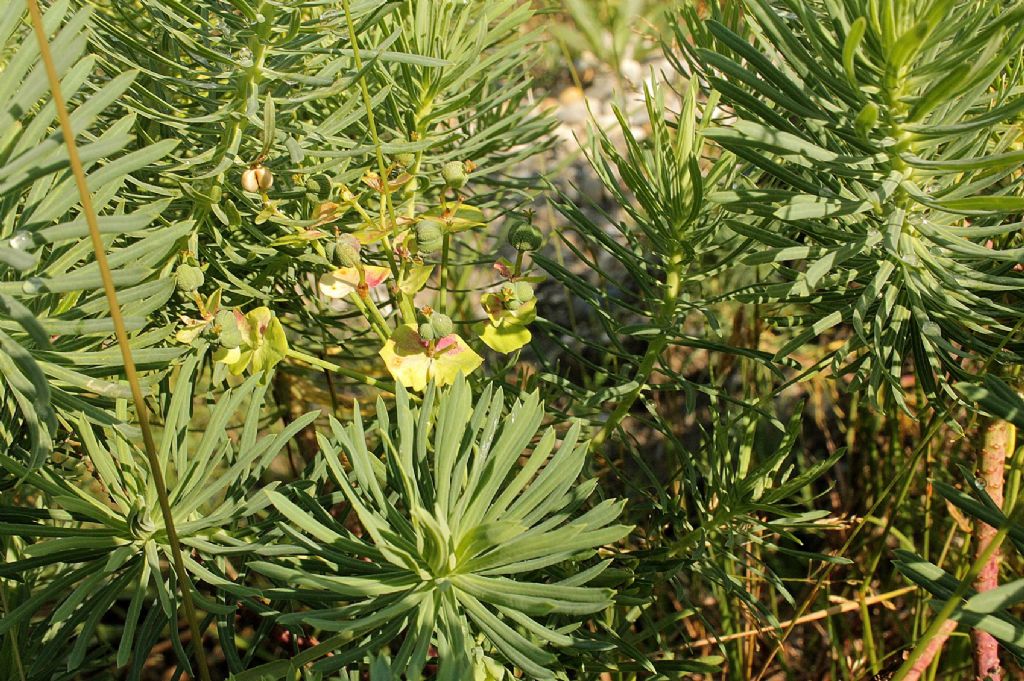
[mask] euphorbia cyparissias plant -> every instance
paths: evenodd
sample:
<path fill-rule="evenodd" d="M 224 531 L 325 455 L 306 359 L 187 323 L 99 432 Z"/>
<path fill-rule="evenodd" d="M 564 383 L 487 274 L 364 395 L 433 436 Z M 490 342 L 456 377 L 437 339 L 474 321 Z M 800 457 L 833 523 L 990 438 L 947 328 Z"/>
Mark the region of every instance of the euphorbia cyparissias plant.
<path fill-rule="evenodd" d="M 546 429 L 530 448 L 545 413 L 536 393 L 505 407 L 503 391 L 488 387 L 476 398 L 461 375 L 448 390 L 427 385 L 420 405 L 413 407 L 405 390 L 399 386 L 393 413 L 378 400 L 376 433 L 365 431 L 357 408 L 349 427 L 332 420 L 333 438 L 321 437 L 322 462 L 364 533 L 354 534 L 345 518 L 335 518 L 305 491 L 269 490 L 266 496 L 281 514 L 281 529 L 295 546 L 294 555 L 274 562 L 250 562 L 250 567 L 283 585 L 270 593 L 313 608 L 281 615 L 279 621 L 288 625 L 307 624 L 333 636 L 293 661 L 297 666 L 334 651 L 312 667 L 327 673 L 365 654 L 391 647 L 391 670 L 417 679 L 436 648 L 440 679 L 463 681 L 489 657 L 498 657 L 523 670 L 528 679 L 552 679 L 563 665 L 557 651 L 569 652 L 583 640 L 575 634 L 582 616 L 598 612 L 612 604 L 612 589 L 590 585 L 605 580 L 609 560 L 579 564 L 627 534 L 631 527 L 614 523 L 624 504 L 610 499 L 586 507 L 597 481 L 577 482 L 588 450 L 577 422 L 563 434 L 560 444 L 554 428 Z M 381 443 L 375 452 L 366 446 L 371 435 Z M 352 464 L 349 471 L 342 464 L 342 456 Z"/>

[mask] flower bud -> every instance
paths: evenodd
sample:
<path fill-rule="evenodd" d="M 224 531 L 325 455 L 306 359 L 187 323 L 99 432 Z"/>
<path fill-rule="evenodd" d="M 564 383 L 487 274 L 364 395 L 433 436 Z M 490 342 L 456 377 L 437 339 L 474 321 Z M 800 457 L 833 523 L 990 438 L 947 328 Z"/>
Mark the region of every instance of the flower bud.
<path fill-rule="evenodd" d="M 862 137 L 866 138 L 868 134 L 877 123 L 879 115 L 879 110 L 877 105 L 872 102 L 868 102 L 860 111 L 855 119 L 854 126 L 857 133 Z"/>
<path fill-rule="evenodd" d="M 542 242 L 542 236 L 540 230 L 532 224 L 524 223 L 520 223 L 510 228 L 507 237 L 508 243 L 520 252 L 533 251 L 538 249 Z"/>
<path fill-rule="evenodd" d="M 230 310 L 221 310 L 216 314 L 215 321 L 215 325 L 219 328 L 218 341 L 223 348 L 230 349 L 238 348 L 243 340 L 241 331 L 239 328 L 235 314 Z"/>
<path fill-rule="evenodd" d="M 418 333 L 421 339 L 425 341 L 430 341 L 435 340 L 436 336 L 434 328 L 430 323 L 423 323 L 419 325 Z"/>
<path fill-rule="evenodd" d="M 205 280 L 204 272 L 197 266 L 186 264 L 179 265 L 176 272 L 176 285 L 179 291 L 186 293 L 192 293 L 201 287 Z"/>
<path fill-rule="evenodd" d="M 360 252 L 361 246 L 357 238 L 349 234 L 340 235 L 335 239 L 334 250 L 334 260 L 339 266 L 346 267 L 355 267 L 360 260 Z"/>
<path fill-rule="evenodd" d="M 519 281 L 514 284 L 515 295 L 517 299 L 525 303 L 534 299 L 535 295 L 532 287 L 527 281 Z"/>
<path fill-rule="evenodd" d="M 452 161 L 445 163 L 442 169 L 442 176 L 447 187 L 454 189 L 461 189 L 468 182 L 468 177 L 464 163 L 460 161 Z"/>
<path fill-rule="evenodd" d="M 423 220 L 416 226 L 416 240 L 417 248 L 420 253 L 431 253 L 435 252 L 441 248 L 443 244 L 443 238 L 442 225 L 436 221 L 430 220 Z"/>
<path fill-rule="evenodd" d="M 454 325 L 450 317 L 442 313 L 434 311 L 430 317 L 430 323 L 437 338 L 443 338 L 454 333 Z"/>

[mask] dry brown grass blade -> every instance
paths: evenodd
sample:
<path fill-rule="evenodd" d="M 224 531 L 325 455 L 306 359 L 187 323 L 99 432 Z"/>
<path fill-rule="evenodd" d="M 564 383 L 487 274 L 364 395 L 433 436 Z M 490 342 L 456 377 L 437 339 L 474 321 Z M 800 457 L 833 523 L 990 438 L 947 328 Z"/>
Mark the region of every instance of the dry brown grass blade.
<path fill-rule="evenodd" d="M 60 79 L 55 67 L 37 0 L 26 0 L 28 9 L 69 156 L 70 167 L 80 196 L 83 214 L 87 223 L 110 312 L 143 438 L 145 451 L 159 500 L 168 540 L 173 558 L 173 564 L 181 594 L 184 613 L 191 629 L 197 663 L 202 681 L 211 681 L 198 621 L 191 595 L 187 586 L 189 582 L 183 563 L 181 546 L 175 528 L 162 471 L 159 464 L 157 451 L 149 423 L 147 407 L 144 400 L 126 329 L 99 229 L 97 217 L 77 147 L 69 112 L 61 90 Z"/>

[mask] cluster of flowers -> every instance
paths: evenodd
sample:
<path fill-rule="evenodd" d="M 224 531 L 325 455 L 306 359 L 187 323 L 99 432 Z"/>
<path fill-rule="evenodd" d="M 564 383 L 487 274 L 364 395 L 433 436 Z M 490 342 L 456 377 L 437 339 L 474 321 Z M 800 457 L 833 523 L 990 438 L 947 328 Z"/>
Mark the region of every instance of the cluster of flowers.
<path fill-rule="evenodd" d="M 375 220 L 361 207 L 359 198 L 345 186 L 338 189 L 339 204 L 331 200 L 336 189 L 325 175 L 307 179 L 307 198 L 314 203 L 313 221 L 274 242 L 279 245 L 312 244 L 336 267 L 319 278 L 319 291 L 325 298 L 350 301 L 362 312 L 383 343 L 379 354 L 393 378 L 412 390 L 421 390 L 431 381 L 443 386 L 452 383 L 459 373 L 470 374 L 482 365 L 483 359 L 459 333 L 444 307 L 449 241 L 453 234 L 486 225 L 481 210 L 464 203 L 459 195 L 475 165 L 457 161 L 446 163 L 441 171 L 445 187 L 439 205 L 416 216 L 388 221 L 382 204 L 381 218 Z M 245 312 L 221 308 L 221 290 L 204 299 L 198 292 L 204 283 L 204 273 L 191 254 L 177 269 L 178 289 L 195 301 L 200 317 L 182 317 L 183 326 L 176 339 L 189 345 L 202 335 L 220 346 L 213 356 L 237 375 L 247 371 L 266 372 L 289 353 L 283 326 L 267 306 Z M 539 280 L 523 270 L 524 255 L 540 248 L 542 233 L 529 222 L 521 222 L 508 229 L 507 241 L 518 253 L 515 264 L 501 258 L 493 266 L 501 281 L 481 298 L 485 320 L 467 327 L 491 350 L 505 354 L 518 351 L 532 340 L 529 325 L 536 319 L 536 300 L 533 287 Z M 282 213 L 267 193 L 273 186 L 273 175 L 260 163 L 245 170 L 240 183 L 245 192 L 258 194 L 263 201 L 262 221 Z M 382 197 L 417 179 L 404 172 L 384 181 L 377 173 L 367 173 L 363 182 Z M 440 270 L 440 310 L 428 304 L 417 310 L 412 301 L 425 288 L 436 268 Z M 354 231 L 332 234 L 324 229 L 352 209 L 363 218 Z M 385 296 L 402 318 L 394 329 L 387 323 L 377 305 Z M 441 250 L 440 263 L 424 260 Z M 400 158 L 388 173 L 405 166 Z M 381 260 L 380 255 L 386 256 L 387 266 L 369 262 Z"/>

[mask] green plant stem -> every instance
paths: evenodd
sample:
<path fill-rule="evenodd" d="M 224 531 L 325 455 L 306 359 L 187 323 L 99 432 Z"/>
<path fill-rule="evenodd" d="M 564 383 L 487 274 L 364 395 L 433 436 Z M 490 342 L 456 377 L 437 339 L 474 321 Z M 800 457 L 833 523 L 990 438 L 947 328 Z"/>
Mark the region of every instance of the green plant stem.
<path fill-rule="evenodd" d="M 184 614 L 191 630 L 197 664 L 202 681 L 212 681 L 202 641 L 202 634 L 189 587 L 190 582 L 184 567 L 181 545 L 175 527 L 163 473 L 149 422 L 148 413 L 116 293 L 88 184 L 75 141 L 75 135 L 52 56 L 37 0 L 26 0 L 33 27 L 38 43 L 69 157 L 70 166 L 80 197 L 82 209 L 90 234 L 96 263 L 100 273 L 123 363 L 143 438 L 145 451 L 162 514 L 174 569 L 181 594 Z"/>
<path fill-rule="evenodd" d="M 390 336 L 390 328 L 377 307 L 372 300 L 364 299 L 356 292 L 349 293 L 349 299 L 358 309 L 382 342 L 386 342 Z"/>
<path fill-rule="evenodd" d="M 682 286 L 683 255 L 680 250 L 670 257 L 666 273 L 664 292 L 656 323 L 661 332 L 657 337 L 648 344 L 646 351 L 639 364 L 633 380 L 638 385 L 620 400 L 600 431 L 593 439 L 590 446 L 592 450 L 604 444 L 628 413 L 646 385 L 655 366 L 669 342 L 668 324 L 675 318 L 677 305 Z"/>
<path fill-rule="evenodd" d="M 375 379 L 359 372 L 345 368 L 292 348 L 289 348 L 287 352 L 288 357 L 304 362 L 310 365 L 348 377 L 367 385 L 393 394 L 396 388 L 393 384 Z"/>
<path fill-rule="evenodd" d="M 439 274 L 439 306 L 440 310 L 443 314 L 447 314 L 447 290 L 448 268 L 448 263 L 450 248 L 450 235 L 446 233 L 442 239 L 442 253 Z"/>
<path fill-rule="evenodd" d="M 26 681 L 26 676 L 17 639 L 17 627 L 12 627 L 8 634 L 10 641 L 12 653 L 20 681 Z M 0 586 L 0 604 L 2 604 L 5 613 L 11 612 L 7 597 L 7 579 Z"/>
<path fill-rule="evenodd" d="M 383 193 L 383 199 L 392 233 L 398 228 L 397 218 L 391 194 L 387 168 L 380 139 L 378 134 L 372 100 L 363 70 L 363 65 L 355 26 L 350 7 L 350 0 L 342 0 L 355 68 L 360 73 L 359 82 L 364 106 L 367 116 L 367 124 L 374 146 Z M 415 323 L 415 313 L 410 302 L 399 291 L 398 295 L 400 311 L 406 323 Z M 387 258 L 396 282 L 398 282 L 400 273 L 389 241 L 386 237 L 383 241 Z"/>
<path fill-rule="evenodd" d="M 239 80 L 236 89 L 236 102 L 241 102 L 242 110 L 223 131 L 221 141 L 225 155 L 234 147 L 237 152 L 234 140 L 240 136 L 247 122 L 244 112 L 250 89 L 261 79 L 263 66 L 265 62 L 267 48 L 270 42 L 270 30 L 273 14 L 277 9 L 262 1 L 255 9 L 256 14 L 264 17 L 259 30 L 250 40 L 249 44 L 252 55 L 252 65 Z M 203 202 L 196 211 L 196 223 L 200 225 L 210 211 L 210 202 Z M 211 187 L 220 186 L 224 184 L 224 171 L 215 177 Z"/>

